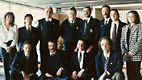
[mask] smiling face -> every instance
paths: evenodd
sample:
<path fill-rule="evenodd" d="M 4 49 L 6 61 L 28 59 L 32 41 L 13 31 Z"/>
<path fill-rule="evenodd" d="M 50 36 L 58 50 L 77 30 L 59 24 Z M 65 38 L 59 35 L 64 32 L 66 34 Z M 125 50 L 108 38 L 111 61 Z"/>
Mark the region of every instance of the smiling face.
<path fill-rule="evenodd" d="M 104 18 L 109 18 L 110 14 L 109 8 L 107 7 L 103 7 L 102 10 L 102 14 Z"/>
<path fill-rule="evenodd" d="M 6 24 L 10 24 L 12 21 L 12 16 L 11 15 L 7 15 L 5 20 L 6 22 Z"/>
<path fill-rule="evenodd" d="M 78 47 L 79 51 L 83 51 L 85 48 L 84 41 L 80 40 L 79 40 L 77 44 L 77 49 Z"/>
<path fill-rule="evenodd" d="M 103 51 L 104 52 L 110 52 L 110 48 L 111 48 L 109 41 L 106 39 L 102 39 L 101 42 L 101 48 Z"/>
<path fill-rule="evenodd" d="M 33 21 L 31 17 L 26 17 L 25 20 L 25 24 L 28 26 L 32 25 L 32 21 Z"/>
<path fill-rule="evenodd" d="M 91 12 L 89 8 L 85 8 L 83 9 L 84 15 L 86 18 L 87 18 L 91 16 Z"/>
<path fill-rule="evenodd" d="M 119 16 L 116 11 L 111 11 L 111 12 L 110 14 L 112 21 L 116 22 L 114 21 L 118 21 L 119 17 Z"/>
<path fill-rule="evenodd" d="M 128 20 L 130 24 L 135 24 L 136 18 L 136 16 L 132 13 L 128 13 Z"/>

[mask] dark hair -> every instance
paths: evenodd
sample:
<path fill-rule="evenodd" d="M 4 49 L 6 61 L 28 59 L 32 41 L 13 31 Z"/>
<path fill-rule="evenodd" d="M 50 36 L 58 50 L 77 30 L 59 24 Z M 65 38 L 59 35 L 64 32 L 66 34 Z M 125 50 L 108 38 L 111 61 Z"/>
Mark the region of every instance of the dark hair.
<path fill-rule="evenodd" d="M 91 13 L 91 7 L 90 6 L 87 6 L 83 8 L 88 8 Z"/>
<path fill-rule="evenodd" d="M 22 51 L 24 46 L 24 45 L 29 44 L 31 47 L 32 49 L 32 45 L 30 41 L 24 41 L 23 45 L 22 46 Z"/>
<path fill-rule="evenodd" d="M 112 45 L 112 40 L 108 37 L 103 37 L 99 39 L 98 46 L 99 50 L 101 50 L 101 41 L 104 39 L 108 40 L 108 41 L 111 47 Z"/>
<path fill-rule="evenodd" d="M 119 17 L 119 13 L 117 9 L 113 9 L 110 11 L 115 11 Z"/>
<path fill-rule="evenodd" d="M 110 13 L 110 9 L 111 10 L 109 5 L 103 5 L 101 9 L 104 9 L 102 8 L 107 7 L 109 10 Z"/>
<path fill-rule="evenodd" d="M 74 10 L 74 11 L 77 16 L 77 12 L 75 8 L 76 7 L 71 7 L 70 10 Z"/>
<path fill-rule="evenodd" d="M 32 14 L 26 14 L 24 18 L 24 20 L 28 17 L 30 17 L 33 21 L 33 17 Z"/>
<path fill-rule="evenodd" d="M 47 10 L 48 8 L 51 9 L 51 10 L 53 14 L 53 8 L 52 7 L 48 7 L 44 9 Z"/>
<path fill-rule="evenodd" d="M 12 22 L 11 20 L 10 24 L 13 28 L 15 20 L 15 18 L 14 13 L 12 12 L 7 12 L 4 16 L 4 25 L 6 22 L 6 18 L 7 16 L 11 16 L 12 18 Z"/>
<path fill-rule="evenodd" d="M 139 15 L 137 11 L 129 11 L 128 14 L 131 13 L 133 13 L 135 16 L 136 17 L 135 24 L 139 24 L 140 23 L 140 19 Z M 131 24 L 129 22 L 128 20 L 128 24 Z"/>

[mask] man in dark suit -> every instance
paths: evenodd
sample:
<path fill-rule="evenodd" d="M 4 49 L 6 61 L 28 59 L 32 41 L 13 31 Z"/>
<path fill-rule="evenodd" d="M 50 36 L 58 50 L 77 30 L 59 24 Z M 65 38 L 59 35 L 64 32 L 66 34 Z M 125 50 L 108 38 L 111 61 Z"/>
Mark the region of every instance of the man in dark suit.
<path fill-rule="evenodd" d="M 42 54 L 44 54 L 44 51 L 48 48 L 47 45 L 47 44 L 49 40 L 53 40 L 57 42 L 58 38 L 59 38 L 60 26 L 59 20 L 52 18 L 53 12 L 53 11 L 52 7 L 47 7 L 49 8 L 45 9 L 46 15 L 46 17 L 38 21 L 37 29 L 38 28 L 40 32 L 39 35 L 40 33 L 40 49 L 41 63 L 42 61 Z"/>
<path fill-rule="evenodd" d="M 87 52 L 91 51 L 93 48 L 94 46 L 94 49 L 96 49 L 96 50 L 93 51 L 96 51 L 97 53 L 97 48 L 98 48 L 97 45 L 94 44 L 97 44 L 98 40 L 98 35 L 97 30 L 99 26 L 99 20 L 92 17 L 91 14 L 91 8 L 87 6 L 88 7 L 86 7 L 83 9 L 85 18 L 83 22 L 82 20 L 81 27 L 79 29 L 78 39 L 85 39 L 86 40 L 86 44 Z"/>
<path fill-rule="evenodd" d="M 71 54 L 72 52 L 76 47 L 77 40 L 78 30 L 80 26 L 81 21 L 83 20 L 81 19 L 76 17 L 77 13 L 76 9 L 73 7 L 71 8 L 70 8 L 68 16 L 70 17 L 66 19 L 62 22 L 61 27 L 61 35 L 63 39 L 64 49 L 66 51 L 70 51 Z"/>
<path fill-rule="evenodd" d="M 92 68 L 92 64 L 91 66 L 93 60 L 92 60 L 90 52 L 88 53 L 86 52 L 85 47 L 85 40 L 82 39 L 78 40 L 77 46 L 78 50 L 78 51 L 73 53 L 72 55 L 71 62 L 71 78 L 74 80 L 90 80 L 92 76 L 91 75 L 91 71 L 93 67 Z"/>
<path fill-rule="evenodd" d="M 120 42 L 122 29 L 124 25 L 125 27 L 126 23 L 121 22 L 121 20 L 119 18 L 119 14 L 117 9 L 112 9 L 110 13 L 110 16 L 112 20 L 110 31 L 109 33 L 110 37 L 112 40 L 113 41 L 112 50 L 117 51 L 121 53 Z"/>
<path fill-rule="evenodd" d="M 103 5 L 101 10 L 102 12 L 103 18 L 100 22 L 99 31 L 98 29 L 99 33 L 99 38 L 106 36 L 109 37 L 110 29 L 112 20 L 110 18 L 110 10 L 111 10 L 109 5 L 104 5 L 104 7 Z"/>
<path fill-rule="evenodd" d="M 100 52 L 95 58 L 96 69 L 97 75 L 99 79 L 99 80 L 103 80 L 108 78 L 112 80 L 124 80 L 124 75 L 122 71 L 123 64 L 122 60 L 122 56 L 121 58 L 120 53 L 111 51 L 111 45 L 112 43 L 110 38 L 106 37 L 102 37 L 99 42 L 99 47 L 101 48 L 103 52 Z"/>
<path fill-rule="evenodd" d="M 37 55 L 36 52 L 36 46 L 38 42 L 39 38 L 38 34 L 39 35 L 37 28 L 36 28 L 32 26 L 33 16 L 30 14 L 26 14 L 24 18 L 24 20 L 25 26 L 18 29 L 18 48 L 19 50 L 17 51 L 21 51 L 22 49 L 23 44 L 25 41 L 29 41 L 31 43 L 32 47 L 32 51 L 35 51 L 32 53 L 36 53 L 33 55 Z"/>
<path fill-rule="evenodd" d="M 64 52 L 59 50 L 57 50 L 56 46 L 56 42 L 54 41 L 49 41 L 48 43 L 48 47 L 49 51 L 46 53 L 42 55 L 44 55 L 43 58 L 43 63 L 42 61 L 40 69 L 42 74 L 41 73 L 41 77 L 40 80 L 61 80 L 59 79 L 63 80 L 61 79 L 67 80 L 66 77 L 67 72 L 66 65 L 66 61 L 67 60 L 63 59 L 64 55 Z"/>
<path fill-rule="evenodd" d="M 24 80 L 22 79 L 27 80 L 38 80 L 38 75 L 37 77 L 36 73 L 38 70 L 38 65 L 37 67 L 38 62 L 36 56 L 37 55 L 30 55 L 32 54 L 31 51 L 32 47 L 30 43 L 29 42 L 25 42 L 23 45 L 23 51 L 17 52 L 15 57 L 12 63 L 11 68 L 12 70 L 10 72 L 11 80 Z"/>
<path fill-rule="evenodd" d="M 77 40 L 78 30 L 80 26 L 80 24 L 82 21 L 82 19 L 76 17 L 77 13 L 76 9 L 73 7 L 71 8 L 70 8 L 68 16 L 70 16 L 62 22 L 61 27 L 61 35 L 63 39 L 64 49 L 66 53 L 66 57 L 68 62 L 68 69 L 70 69 L 70 61 L 72 53 L 75 49 L 76 48 Z"/>

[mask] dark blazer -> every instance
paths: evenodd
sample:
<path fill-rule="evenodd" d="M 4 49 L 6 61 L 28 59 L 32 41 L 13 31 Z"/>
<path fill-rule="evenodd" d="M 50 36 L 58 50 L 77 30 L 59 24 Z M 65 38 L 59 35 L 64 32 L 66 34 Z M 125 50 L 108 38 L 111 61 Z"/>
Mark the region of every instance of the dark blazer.
<path fill-rule="evenodd" d="M 27 41 L 31 42 L 32 46 L 32 48 L 36 53 L 36 46 L 38 42 L 39 38 L 39 34 L 38 29 L 32 26 L 31 29 L 30 33 L 27 32 L 26 26 L 24 26 L 18 29 L 18 47 L 20 52 L 24 42 Z"/>
<path fill-rule="evenodd" d="M 83 67 L 83 68 L 85 71 L 89 76 L 90 77 L 91 77 L 91 73 L 92 65 L 91 53 L 89 53 L 85 52 L 84 54 Z M 77 73 L 81 70 L 79 65 L 78 58 L 78 52 L 74 52 L 72 55 L 71 62 L 71 66 L 70 64 L 71 68 L 71 72 L 76 71 Z"/>
<path fill-rule="evenodd" d="M 66 63 L 63 57 L 64 57 L 64 52 L 59 50 L 57 50 L 55 54 L 56 55 L 50 56 L 50 53 L 49 52 L 44 54 L 43 62 L 42 63 L 40 68 L 42 75 L 45 75 L 47 73 L 51 74 L 53 77 L 56 77 L 56 74 L 60 67 L 63 67 L 63 71 L 61 77 L 65 77 L 67 72 L 66 67 Z"/>
<path fill-rule="evenodd" d="M 121 52 L 120 42 L 122 29 L 126 24 L 127 23 L 124 23 L 119 20 L 119 24 L 117 33 L 116 37 L 116 41 L 115 44 L 112 45 L 112 50 L 115 50 Z"/>
<path fill-rule="evenodd" d="M 111 77 L 115 72 L 122 71 L 123 64 L 121 55 L 119 54 L 121 53 L 115 52 L 111 52 L 110 55 L 108 63 L 108 71 L 110 74 Z M 95 60 L 96 67 L 96 71 L 98 78 L 104 73 L 105 62 L 105 58 L 103 53 L 98 53 L 100 54 L 96 55 Z"/>
<path fill-rule="evenodd" d="M 104 24 L 105 19 L 102 19 L 100 22 L 99 31 L 98 29 L 99 33 L 99 38 L 104 37 L 105 36 L 110 37 L 110 31 L 112 20 L 110 19 L 108 23 L 109 24 Z"/>
<path fill-rule="evenodd" d="M 77 41 L 78 29 L 79 31 L 80 24 L 82 21 L 82 19 L 78 18 L 77 17 L 74 23 L 74 25 L 70 25 L 69 19 L 68 18 L 64 20 L 61 24 L 61 35 L 63 39 L 63 43 L 66 43 L 64 44 L 69 43 L 76 43 Z"/>
<path fill-rule="evenodd" d="M 90 45 L 95 45 L 93 44 L 98 43 L 98 35 L 97 31 L 99 26 L 99 20 L 97 19 L 95 19 L 91 17 L 91 18 L 88 24 L 87 23 L 87 28 L 86 35 L 84 35 L 85 21 L 82 21 L 81 26 L 79 29 L 78 39 L 85 39 L 86 40 L 86 44 L 88 45 L 86 45 L 87 49 Z"/>
<path fill-rule="evenodd" d="M 53 18 L 52 17 L 52 21 L 48 23 L 46 21 L 44 17 L 43 19 L 42 19 L 38 21 L 38 25 L 37 28 L 39 29 L 40 33 L 39 32 L 40 36 L 40 49 L 44 49 L 47 44 L 48 41 L 51 40 L 57 41 L 59 37 L 60 27 L 60 25 L 59 20 L 57 20 Z"/>
<path fill-rule="evenodd" d="M 37 67 L 38 63 L 37 59 L 34 55 L 30 55 L 27 61 L 24 53 L 24 51 L 19 51 L 21 52 L 17 52 L 15 57 L 11 65 L 11 69 L 14 69 L 19 71 L 23 71 L 27 73 L 32 73 L 36 74 L 36 73 L 38 70 L 38 65 Z"/>

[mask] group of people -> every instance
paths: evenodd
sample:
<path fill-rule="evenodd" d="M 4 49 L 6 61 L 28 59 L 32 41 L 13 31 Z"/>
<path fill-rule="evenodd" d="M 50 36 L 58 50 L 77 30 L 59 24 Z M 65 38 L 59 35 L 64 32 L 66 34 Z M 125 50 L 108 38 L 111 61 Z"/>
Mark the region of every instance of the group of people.
<path fill-rule="evenodd" d="M 125 79 L 124 75 L 122 71 L 123 65 L 123 61 L 126 61 L 127 76 L 128 80 L 142 80 L 142 77 L 140 73 L 140 66 L 142 59 L 142 24 L 140 23 L 140 19 L 139 14 L 135 11 L 129 11 L 127 15 L 128 15 L 128 23 L 121 22 L 119 18 L 119 13 L 117 9 L 111 9 L 108 5 L 104 5 L 101 9 L 103 17 L 101 21 L 91 16 L 91 8 L 87 6 L 83 10 L 85 18 L 83 19 L 76 17 L 77 13 L 76 9 L 73 7 L 69 9 L 68 18 L 63 21 L 60 26 L 59 20 L 52 18 L 53 12 L 52 6 L 45 9 L 46 17 L 42 19 L 38 20 L 37 27 L 32 27 L 33 16 L 30 14 L 26 14 L 24 18 L 24 26 L 19 28 L 14 24 L 15 18 L 13 12 L 7 12 L 4 17 L 4 22 L 0 29 L 0 50 L 2 55 L 2 59 L 4 66 L 5 80 L 44 80 L 91 80 L 92 78 L 95 80 L 103 80 L 107 79 L 118 80 L 123 80 Z M 41 75 L 37 77 L 38 66 L 36 46 L 40 40 L 40 55 L 41 63 L 40 61 L 41 66 L 40 67 Z M 61 36 L 63 39 L 64 50 L 58 50 L 57 47 L 58 38 Z"/>

